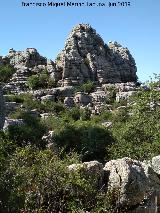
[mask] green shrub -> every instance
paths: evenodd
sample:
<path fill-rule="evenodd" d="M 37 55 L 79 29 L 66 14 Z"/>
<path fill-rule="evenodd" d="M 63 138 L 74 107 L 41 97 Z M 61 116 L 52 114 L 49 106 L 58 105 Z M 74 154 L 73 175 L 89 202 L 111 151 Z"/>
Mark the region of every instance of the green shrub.
<path fill-rule="evenodd" d="M 91 119 L 91 110 L 90 110 L 87 108 L 83 109 L 81 109 L 80 112 L 80 119 L 83 121 L 87 121 Z"/>
<path fill-rule="evenodd" d="M 24 120 L 24 125 L 18 126 L 9 126 L 8 130 L 7 130 L 6 134 L 9 138 L 11 140 L 15 141 L 15 143 L 19 146 L 24 146 L 28 144 L 36 145 L 36 146 L 40 148 L 44 148 L 46 144 L 42 140 L 42 136 L 46 133 L 47 129 L 47 127 L 41 122 L 39 118 L 36 118 L 30 115 L 30 114 L 20 110 L 19 110 L 14 114 L 12 116 L 13 118 L 22 119 Z"/>
<path fill-rule="evenodd" d="M 102 161 L 104 160 L 104 158 L 107 154 L 106 150 L 106 146 L 114 142 L 112 137 L 108 130 L 98 125 L 94 125 L 89 122 L 85 122 L 79 121 L 72 124 L 73 125 L 68 124 L 64 124 L 61 128 L 62 129 L 55 130 L 54 142 L 58 145 L 56 146 L 63 148 L 66 153 L 70 153 L 69 152 L 74 150 L 79 154 L 81 155 L 83 161 L 95 160 L 96 159 Z"/>
<path fill-rule="evenodd" d="M 93 209 L 96 204 L 96 198 L 98 193 L 93 186 L 95 182 L 92 177 L 87 176 L 87 178 L 84 173 L 78 171 L 73 173 L 68 171 L 67 166 L 73 163 L 79 162 L 79 160 L 73 155 L 61 160 L 52 152 L 48 150 L 42 151 L 38 151 L 30 147 L 27 147 L 22 149 L 18 149 L 10 160 L 10 164 L 8 168 L 8 172 L 10 173 L 10 177 L 9 184 L 12 183 L 10 190 L 6 198 L 1 198 L 1 212 L 28 212 L 72 212 L 76 211 L 80 212 L 83 210 L 89 210 Z M 3 185 L 7 185 L 6 181 Z"/>
<path fill-rule="evenodd" d="M 11 94 L 7 96 L 6 95 L 5 99 L 7 102 L 11 102 L 22 103 L 24 102 L 24 98 L 23 95 Z"/>
<path fill-rule="evenodd" d="M 27 81 L 27 85 L 28 85 L 30 89 L 37 89 L 41 87 L 41 84 L 40 84 L 38 75 L 33 75 L 29 77 L 28 77 Z"/>
<path fill-rule="evenodd" d="M 131 116 L 126 116 L 126 111 L 123 110 L 119 112 L 119 115 L 116 115 L 114 125 L 112 129 L 113 136 L 116 142 L 111 146 L 109 151 L 110 155 L 110 158 L 130 157 L 142 160 L 149 159 L 154 156 L 160 154 L 160 131 L 159 133 L 160 125 L 160 108 L 157 104 L 160 99 L 160 93 L 154 89 L 149 90 L 151 91 L 146 91 L 140 92 L 132 98 L 133 104 L 130 109 Z M 149 104 L 154 103 L 153 109 Z M 155 83 L 154 86 L 155 88 Z"/>
<path fill-rule="evenodd" d="M 48 72 L 45 70 L 39 74 L 33 75 L 29 77 L 28 76 L 27 82 L 27 86 L 28 84 L 29 88 L 35 90 L 33 89 L 48 88 L 52 88 L 57 86 L 56 82 L 50 77 Z"/>
<path fill-rule="evenodd" d="M 15 72 L 15 70 L 12 66 L 8 65 L 0 65 L 0 82 L 5 83 L 7 83 L 12 76 Z"/>
<path fill-rule="evenodd" d="M 78 91 L 84 92 L 89 94 L 89 93 L 93 92 L 96 86 L 94 83 L 95 82 L 89 81 L 76 88 L 76 91 L 80 92 Z"/>

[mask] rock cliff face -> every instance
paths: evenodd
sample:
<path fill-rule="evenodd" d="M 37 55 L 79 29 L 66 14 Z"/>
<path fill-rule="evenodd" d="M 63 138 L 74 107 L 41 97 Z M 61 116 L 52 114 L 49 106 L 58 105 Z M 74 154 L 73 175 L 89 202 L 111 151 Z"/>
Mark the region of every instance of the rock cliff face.
<path fill-rule="evenodd" d="M 4 100 L 2 90 L 0 85 L 0 129 L 2 129 L 4 124 L 5 118 L 5 113 L 4 104 Z"/>
<path fill-rule="evenodd" d="M 74 84 L 79 84 L 89 80 L 95 81 L 99 83 L 134 82 L 137 80 L 136 71 L 137 71 L 136 67 L 135 62 L 128 49 L 123 47 L 116 42 L 111 42 L 107 45 L 91 26 L 83 24 L 80 24 L 74 27 L 69 36 L 66 42 L 64 50 L 57 56 L 56 63 L 58 68 L 61 73 L 61 77 L 62 83 L 68 79 Z"/>

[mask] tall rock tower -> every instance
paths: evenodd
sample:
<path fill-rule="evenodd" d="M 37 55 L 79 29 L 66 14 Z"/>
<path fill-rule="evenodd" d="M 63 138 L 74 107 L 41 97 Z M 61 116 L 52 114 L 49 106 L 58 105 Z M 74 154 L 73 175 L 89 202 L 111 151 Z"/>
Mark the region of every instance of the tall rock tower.
<path fill-rule="evenodd" d="M 109 42 L 109 45 L 105 44 L 103 40 L 90 25 L 86 24 L 80 24 L 73 28 L 65 44 L 64 50 L 57 56 L 56 64 L 58 69 L 61 74 L 61 79 L 59 80 L 63 83 L 67 79 L 73 84 L 80 84 L 89 80 L 94 81 L 101 84 L 106 83 L 135 82 L 137 79 L 136 72 L 137 70 L 135 62 L 128 49 L 123 47 L 116 42 Z"/>

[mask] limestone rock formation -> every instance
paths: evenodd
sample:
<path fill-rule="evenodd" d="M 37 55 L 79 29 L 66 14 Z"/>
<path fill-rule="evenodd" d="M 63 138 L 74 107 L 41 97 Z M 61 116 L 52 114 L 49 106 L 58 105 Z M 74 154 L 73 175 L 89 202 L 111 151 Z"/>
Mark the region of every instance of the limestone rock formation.
<path fill-rule="evenodd" d="M 109 45 L 105 44 L 103 40 L 90 25 L 86 24 L 79 24 L 73 28 L 65 44 L 64 50 L 58 55 L 55 62 L 44 57 L 39 54 L 35 48 L 28 48 L 23 51 L 15 51 L 14 49 L 10 49 L 8 55 L 4 57 L 0 57 L 0 64 L 9 64 L 13 66 L 16 71 L 11 78 L 9 83 L 5 85 L 4 89 L 13 93 L 18 93 L 22 92 L 27 91 L 28 88 L 26 84 L 28 77 L 32 75 L 38 74 L 44 70 L 46 70 L 50 76 L 50 78 L 60 86 L 62 87 L 78 85 L 88 81 L 93 81 L 98 84 L 112 83 L 133 82 L 137 81 L 136 71 L 137 71 L 136 65 L 134 60 L 128 49 L 123 47 L 116 42 L 109 42 Z"/>
<path fill-rule="evenodd" d="M 119 205 L 123 205 L 122 206 L 126 205 L 130 206 L 135 205 L 141 202 L 143 199 L 148 187 L 148 180 L 146 176 L 143 168 L 140 162 L 132 160 L 133 159 L 128 158 L 124 158 L 122 159 L 112 160 L 105 164 L 104 171 L 105 171 L 109 174 L 109 178 L 108 187 L 112 192 L 117 192 L 117 196 L 119 197 Z"/>
<path fill-rule="evenodd" d="M 47 65 L 47 59 L 41 56 L 40 55 L 35 48 L 28 48 L 24 51 L 15 51 L 14 49 L 10 49 L 9 52 L 9 54 L 5 57 L 2 59 L 5 61 L 9 61 L 9 63 L 15 67 L 19 68 L 22 67 L 32 68 L 39 65 Z"/>
<path fill-rule="evenodd" d="M 137 71 L 136 67 L 135 62 L 128 49 L 123 47 L 116 42 L 110 42 L 108 46 L 91 26 L 86 24 L 79 24 L 72 30 L 65 44 L 65 48 L 57 57 L 56 62 L 58 69 L 61 74 L 60 84 L 61 82 L 62 86 L 66 79 L 69 79 L 73 85 L 82 83 L 89 80 L 95 81 L 99 83 L 105 83 L 112 82 L 110 83 L 123 82 L 134 82 L 137 80 L 136 71 Z"/>
<path fill-rule="evenodd" d="M 5 106 L 4 101 L 3 94 L 1 86 L 0 87 L 0 129 L 2 129 L 4 124 L 5 118 Z"/>
<path fill-rule="evenodd" d="M 24 51 L 16 51 L 12 49 L 9 50 L 9 54 L 7 56 L 3 57 L 2 61 L 4 64 L 8 64 L 12 65 L 15 69 L 16 71 L 11 78 L 9 83 L 5 85 L 4 89 L 13 93 L 17 93 L 25 91 L 28 89 L 26 82 L 27 82 L 27 78 L 32 75 L 38 74 L 45 70 L 47 70 L 51 77 L 51 78 L 55 79 L 56 78 L 55 65 L 53 61 L 47 59 L 39 54 L 35 48 L 28 48 Z"/>

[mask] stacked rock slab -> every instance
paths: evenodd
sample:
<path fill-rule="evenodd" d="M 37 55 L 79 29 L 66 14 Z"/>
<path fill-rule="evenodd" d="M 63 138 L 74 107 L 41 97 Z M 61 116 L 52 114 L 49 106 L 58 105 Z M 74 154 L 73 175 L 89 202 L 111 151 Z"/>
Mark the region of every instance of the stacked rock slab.
<path fill-rule="evenodd" d="M 60 83 L 63 86 L 64 81 L 70 79 L 73 85 L 76 84 L 80 84 L 89 80 L 104 84 L 104 83 L 131 82 L 135 82 L 137 79 L 136 72 L 137 70 L 135 62 L 128 49 L 123 47 L 116 42 L 109 42 L 109 45 L 105 44 L 102 39 L 90 25 L 84 24 L 79 24 L 72 30 L 65 44 L 64 50 L 57 56 L 56 63 L 58 68 L 61 75 Z"/>
<path fill-rule="evenodd" d="M 11 65 L 15 68 L 16 72 L 15 72 L 10 80 L 11 81 L 7 84 L 6 85 L 4 89 L 7 91 L 10 91 L 14 93 L 18 93 L 22 91 L 26 91 L 27 89 L 27 84 L 26 86 L 27 78 L 30 76 L 39 73 L 43 70 L 48 68 L 49 72 L 53 72 L 53 70 L 54 70 L 52 61 L 48 61 L 48 64 L 46 58 L 41 56 L 37 51 L 35 48 L 28 48 L 24 51 L 16 51 L 12 49 L 9 50 L 9 54 L 5 57 L 3 58 L 3 62 L 7 64 L 7 63 Z"/>
<path fill-rule="evenodd" d="M 4 124 L 5 118 L 5 106 L 4 101 L 3 94 L 1 86 L 0 87 L 0 129 L 2 129 Z"/>

